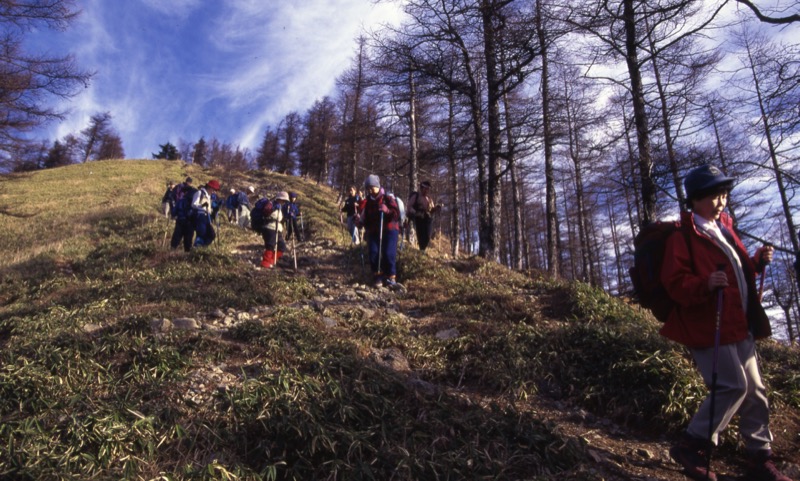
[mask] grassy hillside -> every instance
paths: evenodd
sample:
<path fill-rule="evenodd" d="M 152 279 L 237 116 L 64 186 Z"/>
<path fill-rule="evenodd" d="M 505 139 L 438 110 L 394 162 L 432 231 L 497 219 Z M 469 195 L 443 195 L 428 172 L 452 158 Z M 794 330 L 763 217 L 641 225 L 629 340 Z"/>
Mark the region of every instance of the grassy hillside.
<path fill-rule="evenodd" d="M 167 161 L 108 161 L 0 178 L 0 278 L 0 479 L 425 479 L 634 479 L 637 468 L 620 461 L 599 461 L 589 437 L 550 420 L 547 409 L 588 413 L 600 428 L 631 446 L 674 439 L 703 396 L 703 389 L 683 351 L 658 337 L 656 320 L 582 284 L 565 284 L 509 271 L 476 258 L 448 260 L 434 252 L 428 257 L 409 247 L 400 253 L 399 278 L 408 292 L 377 291 L 359 286 L 365 277 L 359 249 L 349 247 L 339 225 L 334 192 L 298 178 L 260 172 L 233 177 Z M 254 269 L 261 252 L 260 237 L 224 224 L 217 245 L 187 254 L 164 247 L 173 226 L 157 213 L 166 180 L 179 180 L 190 174 L 198 184 L 215 177 L 230 185 L 299 192 L 310 240 L 298 248 L 299 272 L 288 267 L 267 271 Z M 796 352 L 771 342 L 762 344 L 765 375 L 772 390 L 777 448 L 799 462 L 800 361 Z M 651 462 L 651 477 L 677 480 L 659 463 Z M 196 320 L 200 328 L 163 329 L 187 317 Z M 735 436 L 730 435 L 722 455 L 735 451 Z"/>

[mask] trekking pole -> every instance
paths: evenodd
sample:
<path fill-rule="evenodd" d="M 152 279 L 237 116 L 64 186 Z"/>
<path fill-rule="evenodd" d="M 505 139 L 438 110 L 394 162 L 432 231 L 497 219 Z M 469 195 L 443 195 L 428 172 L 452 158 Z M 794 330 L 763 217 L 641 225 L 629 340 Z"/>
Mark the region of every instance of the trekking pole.
<path fill-rule="evenodd" d="M 712 362 L 711 387 L 710 407 L 709 412 L 709 424 L 708 447 L 706 479 L 708 480 L 711 469 L 711 463 L 713 440 L 715 409 L 716 388 L 718 372 L 718 365 L 721 324 L 721 318 L 723 302 L 723 288 L 719 287 L 717 290 L 717 305 L 715 323 L 715 329 L 714 346 Z M 717 264 L 717 271 L 723 271 L 725 268 L 725 264 Z"/>
<path fill-rule="evenodd" d="M 380 219 L 379 242 L 379 251 L 378 264 L 377 268 L 379 275 L 382 271 L 382 244 L 384 216 L 383 211 L 380 211 Z"/>
<path fill-rule="evenodd" d="M 273 267 L 275 267 L 277 263 L 278 242 L 279 238 L 279 222 L 277 218 L 275 220 L 276 227 L 275 228 L 275 242 L 274 246 Z"/>
<path fill-rule="evenodd" d="M 292 238 L 292 251 L 294 267 L 294 271 L 296 272 L 298 268 L 297 265 L 297 260 L 295 246 L 295 239 L 297 236 L 295 234 Z"/>
<path fill-rule="evenodd" d="M 764 284 L 766 276 L 766 268 L 769 263 L 765 260 L 763 256 L 763 251 L 761 257 L 759 260 L 759 264 L 761 275 L 759 283 L 758 298 L 759 303 L 762 301 L 764 288 Z M 766 246 L 770 246 L 770 244 L 766 244 Z"/>

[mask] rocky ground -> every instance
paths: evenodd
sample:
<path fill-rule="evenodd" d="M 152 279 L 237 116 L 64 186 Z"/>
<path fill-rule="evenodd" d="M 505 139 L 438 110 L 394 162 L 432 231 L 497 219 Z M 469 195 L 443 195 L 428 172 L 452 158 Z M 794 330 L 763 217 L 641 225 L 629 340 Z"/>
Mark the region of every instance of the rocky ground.
<path fill-rule="evenodd" d="M 297 247 L 297 271 L 294 270 L 291 252 L 287 252 L 274 272 L 265 272 L 257 266 L 262 247 L 258 243 L 237 245 L 232 251 L 252 264 L 254 275 L 306 276 L 316 289 L 316 295 L 289 307 L 313 309 L 321 314 L 323 322 L 330 329 L 337 330 L 337 314 L 359 309 L 364 319 L 393 314 L 407 317 L 422 328 L 435 322 L 435 328 L 422 330 L 443 338 L 459 336 L 458 329 L 448 325 L 446 312 L 434 319 L 420 317 L 412 302 L 407 300 L 405 288 L 392 291 L 386 288 L 375 289 L 366 285 L 368 276 L 361 266 L 349 266 L 346 246 L 327 240 L 305 242 Z M 650 481 L 660 480 L 677 481 L 688 479 L 681 472 L 680 467 L 671 461 L 668 454 L 671 439 L 649 439 L 638 433 L 633 433 L 609 420 L 595 416 L 574 406 L 538 394 L 524 401 L 525 405 L 516 407 L 532 410 L 542 419 L 555 424 L 564 434 L 581 440 L 586 445 L 587 461 L 575 470 L 588 474 L 590 479 Z M 259 368 L 243 356 L 238 359 L 227 359 L 219 364 L 200 366 L 186 380 L 183 397 L 190 405 L 201 406 L 211 403 L 215 393 L 229 389 L 242 382 L 242 373 L 257 372 Z M 151 326 L 156 335 L 174 329 L 196 330 L 223 339 L 231 328 L 242 322 L 269 318 L 275 306 L 257 306 L 245 312 L 224 308 L 176 319 L 153 319 Z M 452 386 L 437 386 L 418 377 L 401 351 L 397 348 L 369 352 L 370 360 L 406 376 L 410 385 L 424 395 L 432 395 L 440 390 L 456 391 Z M 713 464 L 720 473 L 738 473 L 743 470 L 737 466 L 731 453 L 724 453 Z M 779 466 L 794 479 L 800 479 L 800 469 L 795 465 L 784 463 Z M 480 393 L 460 392 L 475 404 L 490 401 Z"/>

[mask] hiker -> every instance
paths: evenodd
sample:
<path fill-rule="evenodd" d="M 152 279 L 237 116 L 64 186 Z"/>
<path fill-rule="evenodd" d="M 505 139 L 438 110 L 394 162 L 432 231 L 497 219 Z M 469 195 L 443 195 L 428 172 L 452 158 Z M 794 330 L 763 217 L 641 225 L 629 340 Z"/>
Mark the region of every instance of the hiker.
<path fill-rule="evenodd" d="M 215 226 L 219 227 L 219 223 L 218 218 L 220 209 L 223 203 L 217 191 L 210 193 L 211 201 L 211 212 L 210 217 L 212 222 Z"/>
<path fill-rule="evenodd" d="M 286 245 L 282 234 L 283 230 L 283 215 L 284 205 L 289 202 L 289 196 L 287 192 L 283 191 L 277 194 L 268 207 L 269 211 L 264 217 L 263 226 L 261 233 L 265 246 L 265 250 L 262 256 L 261 267 L 266 268 L 272 268 L 276 264 L 283 254 L 286 249 Z"/>
<path fill-rule="evenodd" d="M 433 199 L 429 195 L 431 184 L 429 181 L 425 181 L 420 184 L 420 190 L 411 194 L 408 199 L 407 218 L 413 219 L 420 251 L 424 252 L 429 244 L 432 234 L 433 214 L 438 211 L 440 207 L 434 203 Z"/>
<path fill-rule="evenodd" d="M 250 224 L 250 211 L 252 207 L 249 196 L 254 195 L 255 191 L 254 186 L 250 186 L 244 191 L 238 192 L 236 201 L 237 207 L 237 221 L 239 226 L 243 228 L 248 228 Z"/>
<path fill-rule="evenodd" d="M 358 226 L 356 224 L 356 218 L 359 212 L 358 208 L 363 198 L 359 195 L 355 186 L 349 186 L 349 195 L 345 200 L 341 211 L 346 217 L 347 230 L 351 237 L 352 243 L 354 245 L 360 245 L 360 234 Z"/>
<path fill-rule="evenodd" d="M 286 240 L 291 240 L 293 236 L 299 242 L 303 242 L 303 236 L 301 231 L 298 227 L 298 220 L 301 219 L 302 215 L 299 204 L 296 202 L 298 194 L 294 192 L 289 192 L 289 202 L 284 205 L 284 218 L 286 225 Z"/>
<path fill-rule="evenodd" d="M 751 258 L 734 230 L 731 218 L 724 212 L 735 178 L 725 176 L 716 166 L 704 165 L 690 171 L 684 181 L 689 212 L 680 213 L 682 229 L 668 237 L 661 274 L 661 280 L 668 294 L 677 304 L 670 314 L 660 332 L 664 336 L 687 346 L 710 392 L 691 420 L 682 438 L 670 451 L 671 457 L 684 467 L 685 474 L 694 479 L 716 479 L 715 473 L 709 471 L 711 449 L 718 443 L 719 433 L 724 430 L 735 414 L 739 414 L 739 430 L 744 442 L 749 481 L 791 481 L 773 465 L 771 446 L 773 438 L 769 428 L 769 410 L 765 386 L 761 378 L 754 341 L 772 335 L 769 320 L 759 301 L 755 280 L 757 273 L 763 275 L 766 264 L 772 261 L 774 249 L 770 246 L 760 247 Z"/>
<path fill-rule="evenodd" d="M 368 176 L 365 182 L 367 193 L 366 198 L 362 200 L 358 222 L 359 226 L 364 227 L 373 279 L 373 285 L 380 288 L 384 283 L 391 288 L 396 286 L 396 260 L 399 235 L 399 221 L 400 215 L 398 205 L 394 199 L 385 195 L 385 191 L 380 187 L 380 178 L 373 174 Z"/>
<path fill-rule="evenodd" d="M 227 197 L 225 201 L 225 205 L 227 218 L 229 223 L 233 223 L 237 222 L 238 205 L 237 202 L 237 192 L 235 188 L 231 188 Z"/>
<path fill-rule="evenodd" d="M 168 219 L 170 218 L 174 202 L 174 194 L 173 190 L 175 186 L 174 181 L 168 181 L 167 188 L 162 198 L 161 211 L 164 216 Z"/>
<path fill-rule="evenodd" d="M 196 236 L 194 244 L 195 247 L 201 247 L 210 245 L 217 236 L 211 221 L 212 208 L 212 194 L 216 193 L 220 188 L 219 181 L 212 179 L 195 193 L 192 202 L 192 207 L 195 213 L 195 228 Z"/>
<path fill-rule="evenodd" d="M 191 250 L 195 229 L 194 219 L 192 205 L 192 200 L 196 190 L 193 186 L 193 179 L 190 177 L 186 177 L 185 181 L 173 188 L 173 193 L 172 216 L 175 220 L 175 226 L 170 244 L 172 249 L 176 249 L 182 242 L 185 251 L 188 252 Z"/>

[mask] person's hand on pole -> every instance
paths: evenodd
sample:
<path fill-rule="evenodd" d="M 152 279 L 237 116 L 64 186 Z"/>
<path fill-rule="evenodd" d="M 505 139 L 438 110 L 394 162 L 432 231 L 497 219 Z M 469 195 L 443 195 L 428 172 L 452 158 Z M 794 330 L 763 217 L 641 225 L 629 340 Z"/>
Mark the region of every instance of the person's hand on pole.
<path fill-rule="evenodd" d="M 726 273 L 722 270 L 717 270 L 709 276 L 708 285 L 709 291 L 713 292 L 720 288 L 724 288 L 728 286 L 728 281 Z"/>

